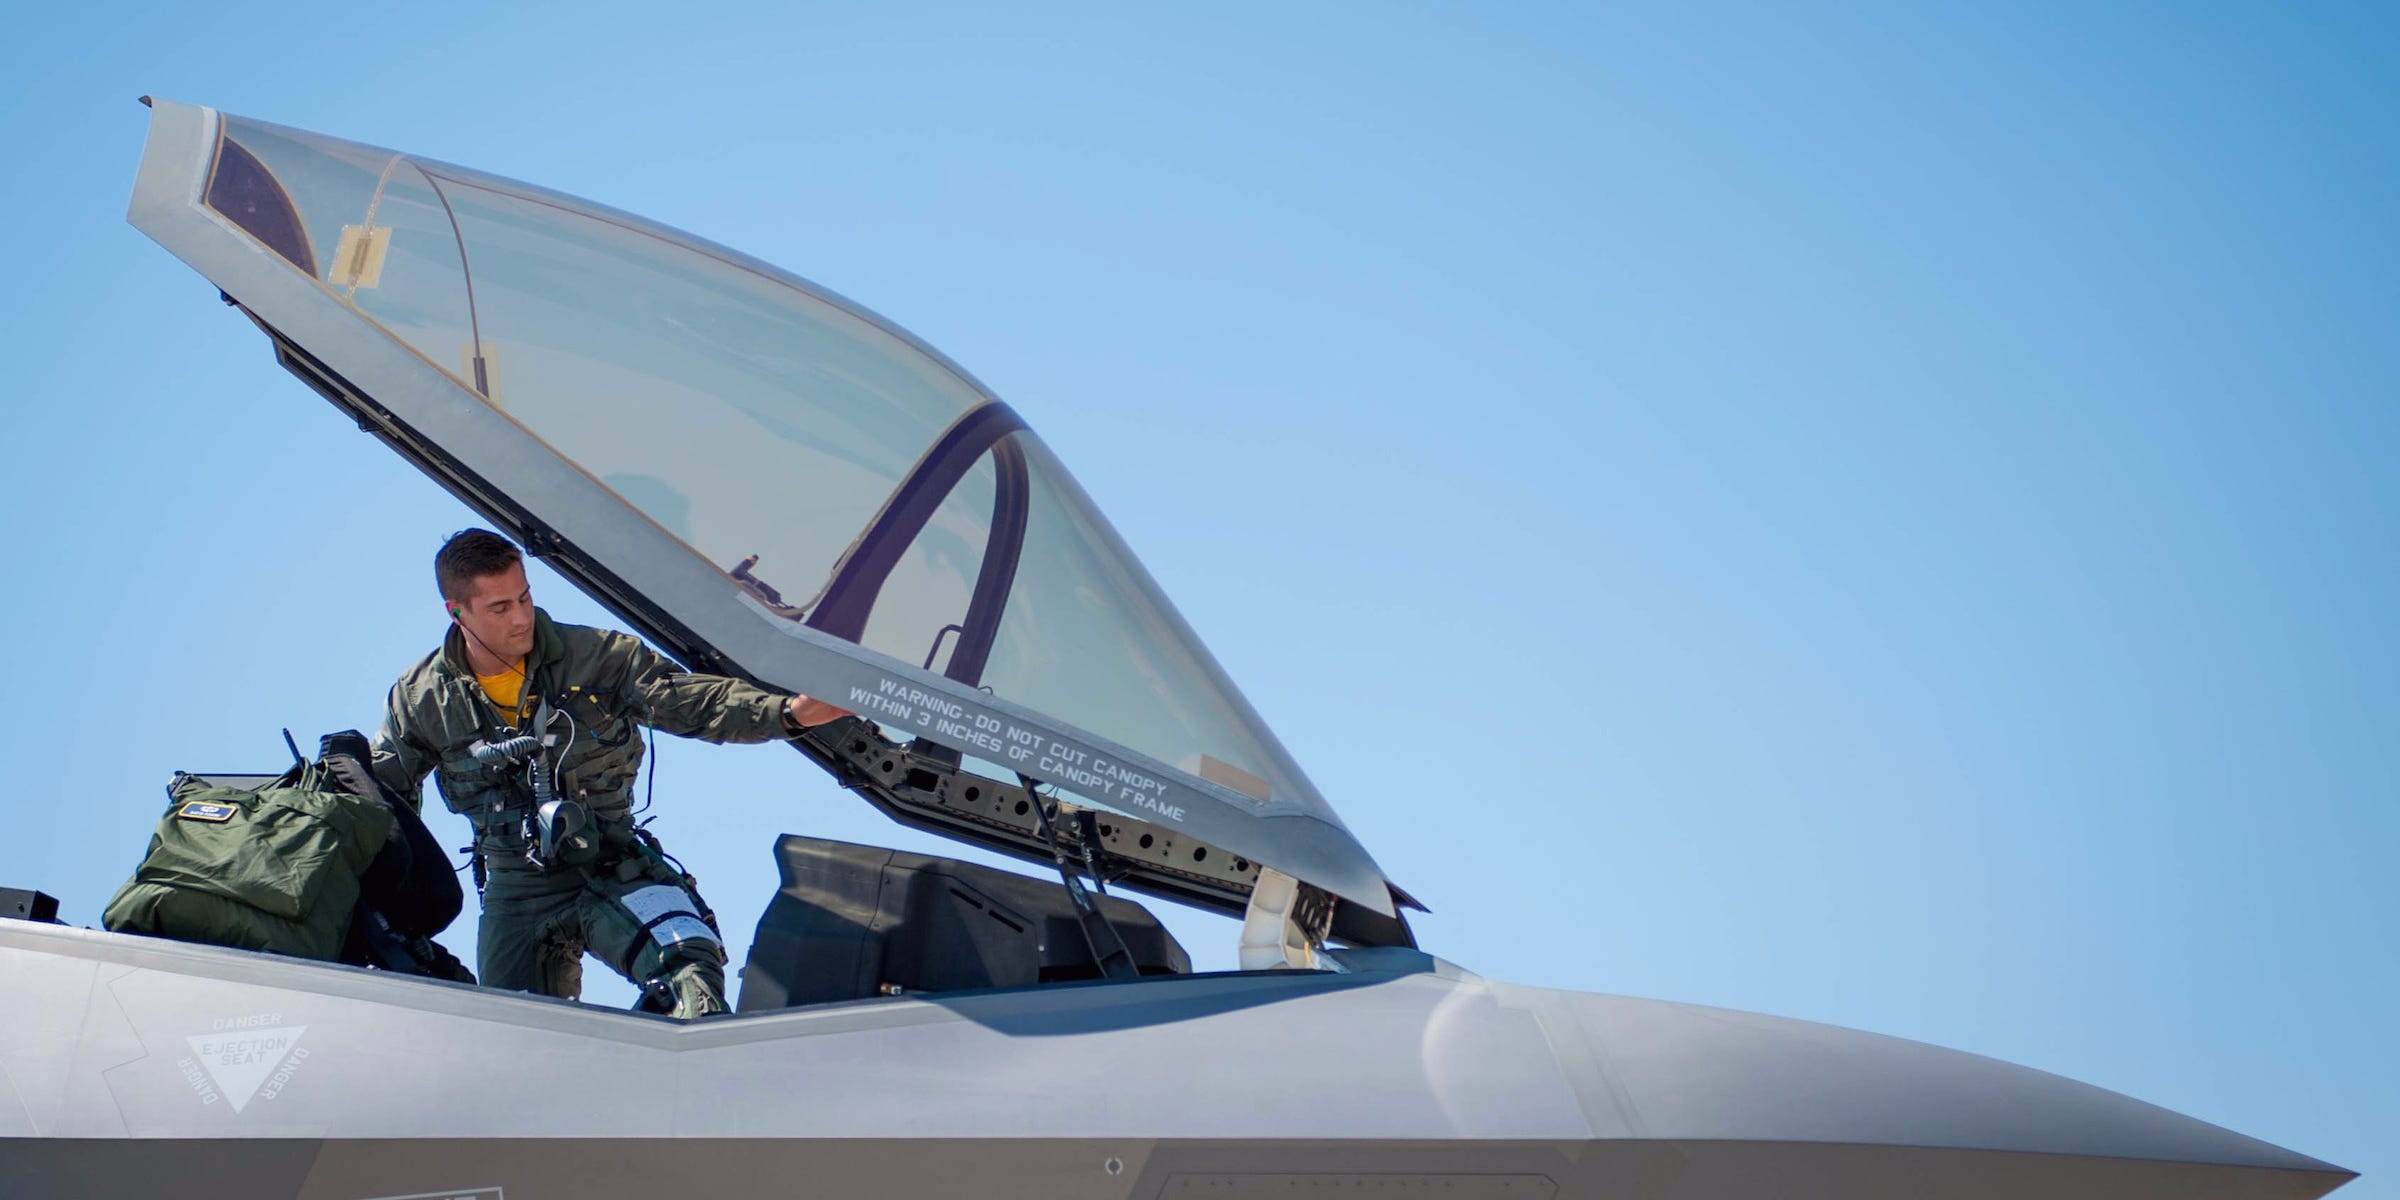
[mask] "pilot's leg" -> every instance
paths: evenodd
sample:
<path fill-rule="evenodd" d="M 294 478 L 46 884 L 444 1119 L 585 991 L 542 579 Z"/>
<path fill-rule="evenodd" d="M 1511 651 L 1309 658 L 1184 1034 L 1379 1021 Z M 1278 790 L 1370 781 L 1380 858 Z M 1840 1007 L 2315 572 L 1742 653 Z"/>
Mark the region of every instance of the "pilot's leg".
<path fill-rule="evenodd" d="M 580 889 L 559 892 L 556 883 L 546 879 L 513 880 L 508 873 L 495 872 L 485 893 L 478 935 L 478 977 L 482 985 L 573 999 L 579 997 L 584 941 L 579 914 Z"/>
<path fill-rule="evenodd" d="M 729 1011 L 724 988 L 725 951 L 716 931 L 704 918 L 708 911 L 686 879 L 661 863 L 630 859 L 639 865 L 620 872 L 603 870 L 590 883 L 583 921 L 583 935 L 592 953 L 618 970 L 657 1001 L 670 1004 L 673 1016 L 686 1019 Z"/>

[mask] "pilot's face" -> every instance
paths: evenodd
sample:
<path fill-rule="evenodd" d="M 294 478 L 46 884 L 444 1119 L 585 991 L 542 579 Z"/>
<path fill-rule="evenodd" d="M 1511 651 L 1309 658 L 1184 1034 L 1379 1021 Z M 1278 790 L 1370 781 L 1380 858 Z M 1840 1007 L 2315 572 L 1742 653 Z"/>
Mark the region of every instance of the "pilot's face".
<path fill-rule="evenodd" d="M 522 564 L 515 564 L 502 572 L 473 578 L 465 601 L 457 603 L 457 619 L 464 629 L 491 654 L 512 663 L 527 657 L 533 645 L 535 619 L 529 586 Z"/>

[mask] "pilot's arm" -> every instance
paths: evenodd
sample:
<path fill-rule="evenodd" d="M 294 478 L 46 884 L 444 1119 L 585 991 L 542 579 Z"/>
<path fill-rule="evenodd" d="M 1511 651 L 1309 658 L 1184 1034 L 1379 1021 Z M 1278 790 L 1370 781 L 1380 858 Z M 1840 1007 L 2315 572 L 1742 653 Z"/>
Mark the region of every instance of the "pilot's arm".
<path fill-rule="evenodd" d="M 422 812 L 422 782 L 438 761 L 438 753 L 413 736 L 401 712 L 400 686 L 396 683 L 387 697 L 387 711 L 373 742 L 371 767 L 379 779 L 394 794 L 404 798 L 415 812 Z"/>
<path fill-rule="evenodd" d="M 847 710 L 809 697 L 772 692 L 733 678 L 685 672 L 638 640 L 627 637 L 615 648 L 623 658 L 622 694 L 639 698 L 648 725 L 663 732 L 719 743 L 749 743 L 785 739 L 800 728 L 817 725 L 849 714 Z"/>

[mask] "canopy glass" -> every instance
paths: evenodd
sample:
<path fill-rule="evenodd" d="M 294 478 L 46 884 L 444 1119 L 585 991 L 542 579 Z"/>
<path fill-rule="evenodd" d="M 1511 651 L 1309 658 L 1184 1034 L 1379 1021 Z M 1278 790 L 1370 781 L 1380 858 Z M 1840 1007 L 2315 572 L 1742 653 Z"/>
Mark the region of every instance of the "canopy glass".
<path fill-rule="evenodd" d="M 673 229 L 553 192 L 429 160 L 228 116 L 207 170 L 203 202 L 333 297 L 572 464 L 707 563 L 766 614 L 843 639 L 1085 730 L 1254 803 L 1332 813 L 1061 463 L 1020 420 L 955 366 L 887 323 L 803 281 Z M 1078 778 L 1118 767 L 1056 762 L 1047 781 L 1106 802 L 1123 779 Z M 969 735 L 953 748 L 991 758 L 997 749 Z"/>

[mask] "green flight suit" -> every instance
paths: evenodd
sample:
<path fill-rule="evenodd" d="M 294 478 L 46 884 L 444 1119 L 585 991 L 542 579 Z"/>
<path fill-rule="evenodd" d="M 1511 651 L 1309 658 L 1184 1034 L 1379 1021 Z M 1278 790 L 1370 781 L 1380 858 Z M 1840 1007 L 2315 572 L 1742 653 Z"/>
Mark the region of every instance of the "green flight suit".
<path fill-rule="evenodd" d="M 724 1010 L 724 952 L 692 879 L 670 864 L 645 832 L 637 835 L 630 816 L 644 748 L 638 725 L 713 742 L 762 742 L 791 736 L 783 719 L 788 698 L 730 678 L 686 673 L 631 635 L 555 622 L 538 609 L 524 708 L 544 699 L 573 722 L 573 739 L 560 763 L 555 792 L 584 804 L 594 820 L 596 851 L 544 869 L 529 863 L 523 826 L 533 798 L 523 767 L 480 763 L 469 748 L 479 740 L 501 742 L 518 717 L 495 707 L 471 673 L 461 631 L 453 626 L 440 649 L 409 669 L 391 688 L 372 767 L 387 784 L 421 805 L 421 781 L 431 772 L 447 806 L 473 822 L 488 877 L 482 890 L 477 973 L 486 985 L 574 998 L 580 993 L 582 954 L 587 950 L 638 984 L 672 990 L 678 1017 Z M 552 733 L 565 733 L 566 721 L 553 719 Z"/>

